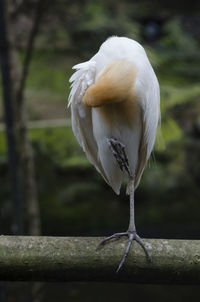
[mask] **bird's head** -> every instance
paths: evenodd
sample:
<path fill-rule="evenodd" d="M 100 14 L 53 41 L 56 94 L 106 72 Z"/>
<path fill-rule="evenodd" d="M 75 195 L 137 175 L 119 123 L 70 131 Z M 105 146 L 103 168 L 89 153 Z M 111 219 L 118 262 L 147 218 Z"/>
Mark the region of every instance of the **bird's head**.
<path fill-rule="evenodd" d="M 121 60 L 116 60 L 107 65 L 100 73 L 97 78 L 97 81 L 87 89 L 85 94 L 83 98 L 83 104 L 87 106 L 93 107 L 97 107 L 114 103 L 118 103 L 123 101 L 127 99 L 133 92 L 134 88 L 134 84 L 137 74 L 137 70 L 134 64 L 124 59 L 119 59 Z"/>

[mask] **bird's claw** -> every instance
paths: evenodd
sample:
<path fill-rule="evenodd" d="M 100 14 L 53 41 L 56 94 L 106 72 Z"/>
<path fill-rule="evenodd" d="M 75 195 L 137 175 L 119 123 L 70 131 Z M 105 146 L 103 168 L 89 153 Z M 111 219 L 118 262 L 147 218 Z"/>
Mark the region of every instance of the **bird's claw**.
<path fill-rule="evenodd" d="M 118 239 L 124 236 L 129 237 L 125 252 L 121 261 L 116 272 L 118 273 L 119 271 L 122 267 L 128 255 L 131 245 L 134 239 L 141 247 L 142 247 L 145 252 L 146 255 L 149 262 L 152 262 L 152 258 L 145 244 L 138 234 L 136 232 L 126 231 L 128 232 L 117 233 L 105 238 L 99 243 L 98 248 L 99 248 L 105 244 L 109 241 L 113 239 Z"/>
<path fill-rule="evenodd" d="M 122 171 L 126 171 L 131 178 L 132 176 L 131 171 L 130 171 L 128 159 L 125 150 L 125 145 L 123 144 L 115 138 L 110 138 L 108 139 L 107 140 L 108 144 L 112 153 L 116 160 L 121 170 Z"/>
<path fill-rule="evenodd" d="M 127 232 L 124 232 L 120 233 L 116 233 L 110 236 L 103 239 L 99 244 L 97 248 L 98 248 L 102 247 L 105 243 L 113 239 L 118 239 L 123 236 L 128 236 Z"/>

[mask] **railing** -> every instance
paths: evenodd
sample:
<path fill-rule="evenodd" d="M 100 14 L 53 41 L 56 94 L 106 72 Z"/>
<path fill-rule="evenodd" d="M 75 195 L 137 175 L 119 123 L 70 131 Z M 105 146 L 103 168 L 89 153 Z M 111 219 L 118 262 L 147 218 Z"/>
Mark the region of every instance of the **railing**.
<path fill-rule="evenodd" d="M 115 241 L 109 243 L 102 248 L 97 250 L 98 244 L 101 238 L 91 237 L 50 237 L 0 236 L 0 280 L 17 281 L 76 281 L 122 282 L 131 283 L 162 284 L 200 284 L 200 240 L 179 240 L 157 239 L 144 239 L 152 255 L 153 260 L 152 264 L 147 261 L 144 253 L 140 246 L 134 241 L 124 266 L 119 273 L 115 273 L 117 268 L 123 254 L 126 244 L 126 239 L 122 239 Z"/>

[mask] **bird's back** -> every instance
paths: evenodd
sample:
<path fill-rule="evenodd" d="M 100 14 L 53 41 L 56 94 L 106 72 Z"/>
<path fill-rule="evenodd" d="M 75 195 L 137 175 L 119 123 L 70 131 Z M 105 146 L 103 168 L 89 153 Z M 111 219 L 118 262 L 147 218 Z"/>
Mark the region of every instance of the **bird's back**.
<path fill-rule="evenodd" d="M 149 68 L 152 69 L 144 49 L 139 43 L 134 40 L 124 37 L 117 37 L 113 36 L 113 37 L 108 38 L 101 46 L 98 52 L 93 56 L 91 60 L 93 60 L 96 62 L 96 66 L 97 76 L 99 73 L 104 67 L 110 63 L 115 60 L 124 59 L 128 60 L 130 62 L 134 63 L 137 68 L 141 73 L 143 69 Z"/>

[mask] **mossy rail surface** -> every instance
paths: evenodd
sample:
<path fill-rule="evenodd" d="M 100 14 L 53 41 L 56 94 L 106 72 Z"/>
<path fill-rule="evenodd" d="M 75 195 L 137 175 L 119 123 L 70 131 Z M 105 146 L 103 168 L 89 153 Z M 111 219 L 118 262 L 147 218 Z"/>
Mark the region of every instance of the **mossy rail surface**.
<path fill-rule="evenodd" d="M 0 280 L 19 281 L 52 281 L 56 282 L 65 281 L 72 282 L 77 281 L 116 282 L 158 284 L 200 284 L 200 240 L 179 240 L 157 239 L 143 239 L 152 255 L 153 260 L 152 264 L 148 262 L 142 249 L 135 241 L 124 265 L 119 273 L 115 272 L 123 255 L 126 244 L 126 238 L 111 242 L 99 249 L 97 249 L 98 244 L 102 238 L 92 237 L 59 237 L 3 236 L 0 236 Z"/>

